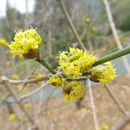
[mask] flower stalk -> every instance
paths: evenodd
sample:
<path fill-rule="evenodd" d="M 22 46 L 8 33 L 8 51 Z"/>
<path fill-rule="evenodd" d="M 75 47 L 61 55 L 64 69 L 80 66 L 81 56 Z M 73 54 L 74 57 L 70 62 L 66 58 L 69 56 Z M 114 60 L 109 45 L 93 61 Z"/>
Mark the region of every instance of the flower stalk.
<path fill-rule="evenodd" d="M 40 57 L 35 58 L 35 60 L 41 64 L 48 70 L 53 74 L 57 73 L 46 63 L 44 59 L 39 56 Z"/>

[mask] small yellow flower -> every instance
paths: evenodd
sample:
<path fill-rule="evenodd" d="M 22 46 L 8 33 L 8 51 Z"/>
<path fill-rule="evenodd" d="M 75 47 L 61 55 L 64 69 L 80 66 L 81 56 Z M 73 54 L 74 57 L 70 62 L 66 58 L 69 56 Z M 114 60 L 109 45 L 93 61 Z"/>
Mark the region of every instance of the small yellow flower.
<path fill-rule="evenodd" d="M 64 84 L 66 80 L 66 79 L 59 76 L 54 76 L 50 77 L 50 78 L 48 82 L 53 85 L 57 87 L 62 87 Z"/>
<path fill-rule="evenodd" d="M 0 38 L 0 46 L 2 46 L 7 47 L 8 45 L 8 43 L 5 38 Z"/>
<path fill-rule="evenodd" d="M 47 111 L 46 116 L 49 117 L 53 114 L 52 113 L 51 111 Z"/>
<path fill-rule="evenodd" d="M 15 122 L 17 121 L 17 117 L 16 114 L 12 113 L 14 114 L 10 114 L 9 116 L 9 120 Z"/>
<path fill-rule="evenodd" d="M 85 88 L 84 84 L 80 82 L 76 81 L 70 81 L 72 82 L 67 82 L 64 87 L 63 90 L 63 92 L 62 92 L 64 99 L 65 97 L 66 102 L 77 100 L 82 97 L 84 97 L 86 89 Z"/>
<path fill-rule="evenodd" d="M 64 52 L 60 53 L 59 58 L 59 64 L 61 69 L 66 75 L 67 76 L 75 78 L 82 75 L 84 72 L 89 71 L 89 70 L 96 61 L 97 60 L 96 57 L 90 54 L 86 54 L 88 53 L 85 51 L 83 51 L 79 49 L 70 48 L 70 52 Z"/>
<path fill-rule="evenodd" d="M 107 41 L 109 43 L 113 45 L 115 43 L 114 39 L 110 37 Z"/>
<path fill-rule="evenodd" d="M 21 90 L 20 89 L 18 89 L 19 92 L 17 93 L 22 94 L 26 92 L 27 93 L 28 92 L 28 89 L 26 87 L 22 89 Z M 20 90 L 20 91 L 19 90 Z"/>
<path fill-rule="evenodd" d="M 32 104 L 30 103 L 26 103 L 25 105 L 24 103 L 24 108 L 30 109 L 32 106 Z"/>
<path fill-rule="evenodd" d="M 97 129 L 99 130 L 110 130 L 109 126 L 107 124 L 103 124 L 102 126 Z"/>
<path fill-rule="evenodd" d="M 86 23 L 90 23 L 91 21 L 91 19 L 90 18 L 86 18 Z"/>
<path fill-rule="evenodd" d="M 33 76 L 36 78 L 39 78 L 43 76 L 43 74 L 41 73 L 37 73 Z"/>
<path fill-rule="evenodd" d="M 16 90 L 18 94 L 23 94 L 24 93 L 29 94 L 30 93 L 27 88 L 28 87 L 26 87 L 22 85 L 9 84 L 14 87 L 15 87 Z"/>
<path fill-rule="evenodd" d="M 57 122 L 59 122 L 63 121 L 64 118 L 63 115 L 61 115 L 57 116 L 58 117 L 54 120 Z"/>
<path fill-rule="evenodd" d="M 114 80 L 114 79 L 116 76 L 115 71 L 116 71 L 111 62 L 108 62 L 104 63 L 103 67 L 102 65 L 100 66 L 94 67 L 92 70 L 92 75 L 96 76 L 97 78 L 101 83 L 101 84 L 105 84 L 110 81 Z"/>
<path fill-rule="evenodd" d="M 20 79 L 19 75 L 16 74 L 12 76 L 11 79 L 14 80 L 19 80 Z"/>
<path fill-rule="evenodd" d="M 27 116 L 25 115 L 27 114 L 23 113 L 21 114 L 22 118 L 25 118 Z"/>
<path fill-rule="evenodd" d="M 7 66 L 11 66 L 12 65 L 11 61 L 7 61 L 6 64 Z"/>
<path fill-rule="evenodd" d="M 97 33 L 98 31 L 96 27 L 94 25 L 91 29 L 92 34 L 93 33 Z"/>
<path fill-rule="evenodd" d="M 11 44 L 10 46 L 9 44 L 10 51 L 13 55 L 14 56 L 19 55 L 17 56 L 23 57 L 23 55 L 27 55 L 28 53 L 31 54 L 31 50 L 33 53 L 33 51 L 38 50 L 41 45 L 42 40 L 40 36 L 38 34 L 35 29 L 32 28 L 25 31 L 21 30 L 20 30 L 17 32 L 14 38 L 14 40 Z"/>
<path fill-rule="evenodd" d="M 39 78 L 43 76 L 43 74 L 41 73 L 36 73 L 31 77 L 34 78 Z M 38 85 L 42 83 L 39 81 L 34 83 Z"/>

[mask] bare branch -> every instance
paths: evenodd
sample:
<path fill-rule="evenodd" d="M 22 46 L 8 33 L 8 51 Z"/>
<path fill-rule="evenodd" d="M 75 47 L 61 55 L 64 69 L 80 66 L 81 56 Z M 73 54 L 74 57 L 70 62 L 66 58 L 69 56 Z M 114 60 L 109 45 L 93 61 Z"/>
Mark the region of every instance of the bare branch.
<path fill-rule="evenodd" d="M 123 130 L 126 125 L 130 122 L 130 111 L 129 114 L 126 116 L 120 119 L 116 122 L 116 125 L 115 123 L 111 129 L 112 130 Z"/>
<path fill-rule="evenodd" d="M 109 7 L 109 3 L 108 0 L 103 0 L 106 10 L 109 22 L 113 35 L 116 43 L 119 50 L 123 49 L 123 48 L 120 41 L 116 28 L 113 18 L 110 6 Z M 128 61 L 125 55 L 123 58 L 122 56 L 123 60 L 123 61 L 127 70 L 130 76 L 130 70 Z"/>
<path fill-rule="evenodd" d="M 6 82 L 14 84 L 28 83 L 34 83 L 40 81 L 46 80 L 52 75 L 50 74 L 47 75 L 39 78 L 34 79 L 30 79 L 20 80 L 12 80 L 4 76 L 1 76 L 0 79 L 0 83 L 3 83 L 3 81 Z"/>
<path fill-rule="evenodd" d="M 94 99 L 91 86 L 91 82 L 88 78 L 88 87 L 90 99 L 92 109 L 94 122 L 95 128 L 97 130 L 98 130 L 98 122 L 96 112 L 96 107 L 95 106 Z M 86 83 L 87 85 L 87 81 L 86 79 Z"/>
<path fill-rule="evenodd" d="M 83 50 L 85 50 L 85 47 L 80 38 L 76 30 L 70 17 L 65 7 L 63 2 L 61 1 L 63 0 L 58 0 L 59 4 L 60 4 L 61 8 L 62 9 L 66 19 L 75 37 L 78 43 Z"/>
<path fill-rule="evenodd" d="M 9 91 L 12 96 L 16 101 L 16 102 L 19 106 L 21 110 L 25 113 L 28 119 L 32 125 L 33 126 L 35 127 L 34 130 L 39 130 L 39 129 L 35 121 L 31 115 L 29 113 L 24 107 L 20 101 L 17 97 L 17 94 L 13 91 L 14 90 L 5 83 L 7 82 L 3 82 L 3 84 L 4 84 L 6 89 Z"/>
<path fill-rule="evenodd" d="M 121 112 L 122 112 L 126 117 L 127 113 L 124 107 L 120 102 L 116 96 L 112 91 L 109 86 L 108 88 L 105 84 L 104 87 L 108 93 L 115 103 Z"/>
<path fill-rule="evenodd" d="M 43 88 L 47 86 L 49 84 L 47 82 L 43 84 L 38 88 L 31 92 L 27 95 L 22 96 L 18 99 L 21 100 L 22 100 L 29 97 L 33 95 L 39 91 Z"/>

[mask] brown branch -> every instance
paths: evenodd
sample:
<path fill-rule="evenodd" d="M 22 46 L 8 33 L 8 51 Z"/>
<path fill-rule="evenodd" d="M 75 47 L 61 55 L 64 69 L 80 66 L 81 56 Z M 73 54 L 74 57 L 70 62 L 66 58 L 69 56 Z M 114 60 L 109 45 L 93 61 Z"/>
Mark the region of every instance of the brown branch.
<path fill-rule="evenodd" d="M 25 82 L 21 85 L 23 86 L 19 89 L 18 93 L 19 92 L 24 89 L 27 85 L 29 83 L 25 83 Z M 32 76 L 35 72 L 35 70 L 33 70 L 29 76 L 28 75 L 27 80 L 30 80 Z"/>
<path fill-rule="evenodd" d="M 48 80 L 50 76 L 51 77 L 53 75 L 49 74 L 48 75 L 38 78 L 34 79 L 30 79 L 20 80 L 14 80 L 10 79 L 5 76 L 1 76 L 0 79 L 0 83 L 3 83 L 3 81 L 8 83 L 15 84 L 20 84 L 29 83 L 33 83 L 45 80 Z M 70 77 L 66 79 L 69 80 L 76 80 L 80 81 L 85 80 L 90 76 L 85 75 L 87 76 L 81 76 L 78 78 L 70 78 Z M 57 72 L 57 75 L 62 75 L 60 73 L 58 74 Z M 63 76 L 65 76 L 64 74 Z"/>
<path fill-rule="evenodd" d="M 31 79 L 27 80 L 29 79 L 21 80 L 12 80 L 4 76 L 1 76 L 0 79 L 0 83 L 3 83 L 3 81 L 9 83 L 15 84 L 28 83 L 34 83 L 40 81 L 46 80 L 52 75 L 50 74 L 47 75 L 39 78 L 33 79 Z"/>
<path fill-rule="evenodd" d="M 21 100 L 22 100 L 29 97 L 33 95 L 39 91 L 43 88 L 47 86 L 49 84 L 47 82 L 43 84 L 38 88 L 31 92 L 27 95 L 22 96 L 18 99 Z"/>
<path fill-rule="evenodd" d="M 109 3 L 109 1 L 107 0 L 103 0 L 105 6 L 108 19 L 112 32 L 116 43 L 119 50 L 123 49 L 123 48 L 120 41 L 116 28 L 115 22 L 114 22 L 111 10 Z M 127 70 L 130 76 L 130 70 L 128 61 L 126 56 L 125 56 L 123 57 L 122 58 L 122 59 Z"/>
<path fill-rule="evenodd" d="M 16 102 L 20 108 L 26 115 L 29 121 L 32 125 L 33 126 L 35 127 L 34 130 L 39 130 L 39 129 L 34 119 L 33 118 L 24 107 L 20 101 L 17 97 L 17 95 L 13 90 L 12 88 L 8 86 L 6 82 L 4 81 L 3 83 L 5 87 L 10 93 L 12 96 L 16 101 Z"/>
<path fill-rule="evenodd" d="M 127 116 L 127 113 L 124 107 L 120 102 L 116 96 L 110 88 L 111 87 L 107 87 L 105 84 L 104 87 L 108 93 L 115 103 L 119 109 L 123 114 L 123 115 Z"/>
<path fill-rule="evenodd" d="M 61 1 L 63 0 L 58 0 L 59 3 L 63 12 L 68 23 L 77 41 L 80 47 L 84 50 L 85 50 L 85 47 L 80 38 L 77 32 L 71 19 L 65 7 L 63 2 Z"/>
<path fill-rule="evenodd" d="M 90 100 L 92 111 L 93 117 L 95 128 L 97 130 L 98 130 L 98 125 L 99 127 L 98 122 L 96 111 L 96 106 L 94 102 L 94 98 L 92 90 L 91 82 L 88 78 L 88 84 L 86 79 L 86 86 L 88 86 L 88 88 Z"/>
<path fill-rule="evenodd" d="M 126 116 L 120 119 L 116 122 L 116 125 L 115 123 L 111 129 L 112 130 L 123 130 L 126 125 L 130 122 L 130 111 L 129 114 Z"/>

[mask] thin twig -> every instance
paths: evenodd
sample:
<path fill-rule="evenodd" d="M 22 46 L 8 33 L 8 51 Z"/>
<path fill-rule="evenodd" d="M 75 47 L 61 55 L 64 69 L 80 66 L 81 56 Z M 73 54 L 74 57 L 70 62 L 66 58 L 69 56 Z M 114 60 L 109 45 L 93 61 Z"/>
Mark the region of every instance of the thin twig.
<path fill-rule="evenodd" d="M 39 130 L 39 129 L 34 119 L 33 118 L 24 107 L 20 101 L 17 97 L 17 95 L 13 90 L 12 88 L 8 86 L 6 82 L 3 82 L 3 83 L 5 87 L 10 93 L 15 100 L 18 105 L 20 108 L 26 115 L 28 119 L 32 125 L 33 126 L 35 127 L 34 130 Z"/>
<path fill-rule="evenodd" d="M 98 121 L 96 113 L 96 107 L 95 106 L 93 94 L 91 86 L 91 82 L 88 78 L 88 83 L 87 80 L 86 81 L 86 86 L 88 84 L 88 87 L 90 99 L 92 109 L 93 117 L 94 121 L 95 129 L 98 130 Z"/>
<path fill-rule="evenodd" d="M 18 99 L 21 100 L 22 100 L 31 96 L 35 94 L 43 88 L 47 86 L 49 84 L 47 82 L 43 84 L 38 88 L 31 92 L 27 95 L 22 96 Z"/>
<path fill-rule="evenodd" d="M 108 88 L 105 84 L 104 87 L 108 93 L 115 103 L 121 112 L 122 114 L 123 112 L 123 115 L 127 116 L 127 113 L 124 107 L 120 102 L 116 96 L 113 92 L 109 86 Z"/>
<path fill-rule="evenodd" d="M 126 116 L 120 119 L 112 126 L 111 130 L 124 130 L 124 128 L 130 121 L 130 111 L 129 114 Z"/>
<path fill-rule="evenodd" d="M 39 78 L 33 79 L 27 80 L 29 79 L 21 80 L 12 80 L 4 76 L 1 76 L 0 79 L 0 83 L 3 83 L 3 81 L 6 82 L 14 84 L 28 83 L 34 83 L 40 81 L 46 80 L 52 75 L 50 74 L 47 75 Z"/>
<path fill-rule="evenodd" d="M 46 108 L 43 110 L 47 111 L 48 109 L 48 104 L 50 100 L 51 99 L 54 92 L 56 88 L 53 88 L 48 94 L 45 101 L 44 106 L 43 106 L 42 107 L 42 102 L 39 102 L 39 107 L 38 114 L 40 112 L 43 107 Z"/>
<path fill-rule="evenodd" d="M 110 6 L 108 0 L 103 0 L 106 10 L 109 22 L 113 35 L 118 48 L 118 49 L 122 50 L 120 49 L 124 49 L 123 48 L 120 41 L 116 28 L 113 18 Z M 123 58 L 123 61 L 130 76 L 130 70 L 128 61 L 125 55 Z"/>
<path fill-rule="evenodd" d="M 26 87 L 27 83 L 23 83 L 22 86 L 18 91 L 18 93 L 22 91 L 20 90 L 22 90 Z M 29 76 L 28 75 L 27 80 L 30 80 L 32 76 L 35 72 L 35 70 L 33 70 Z"/>
<path fill-rule="evenodd" d="M 58 0 L 59 4 L 60 4 L 61 8 L 62 9 L 66 19 L 75 37 L 80 47 L 84 50 L 85 50 L 85 47 L 80 38 L 77 32 L 71 19 L 65 7 L 63 2 L 61 1 L 63 0 Z"/>

